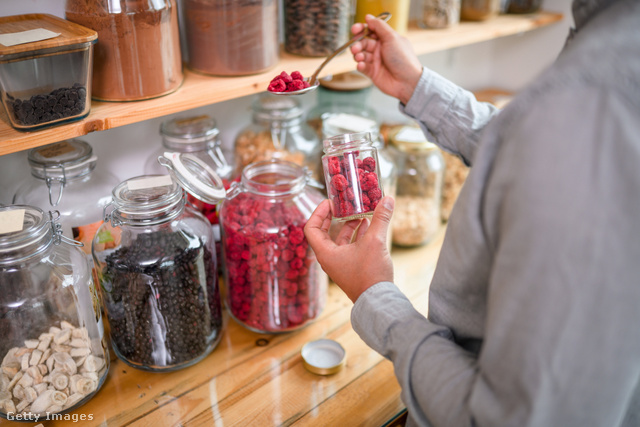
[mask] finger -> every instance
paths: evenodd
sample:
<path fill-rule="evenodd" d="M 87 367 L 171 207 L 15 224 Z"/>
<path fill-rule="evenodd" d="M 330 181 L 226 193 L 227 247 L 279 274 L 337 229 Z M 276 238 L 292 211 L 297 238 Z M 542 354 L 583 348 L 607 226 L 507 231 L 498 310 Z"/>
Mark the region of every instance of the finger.
<path fill-rule="evenodd" d="M 381 41 L 385 41 L 394 38 L 396 34 L 392 27 L 387 23 L 383 20 L 379 19 L 372 15 L 366 15 L 365 20 L 368 26 L 370 31 L 374 33 Z"/>
<path fill-rule="evenodd" d="M 381 239 L 386 244 L 387 231 L 390 223 L 394 207 L 394 200 L 391 196 L 386 196 L 377 205 L 370 225 L 368 234 L 371 234 Z"/>
<path fill-rule="evenodd" d="M 345 245 L 350 243 L 355 231 L 357 230 L 359 225 L 361 224 L 361 220 L 353 220 L 345 223 L 337 236 L 335 241 L 336 245 L 340 246 Z"/>
<path fill-rule="evenodd" d="M 356 35 L 357 34 L 361 33 L 364 29 L 364 23 L 356 23 L 352 25 L 351 30 L 352 34 Z"/>
<path fill-rule="evenodd" d="M 310 245 L 316 250 L 316 246 L 320 247 L 321 244 L 328 245 L 334 245 L 328 233 L 331 222 L 331 212 L 329 200 L 323 200 L 314 211 L 304 227 L 304 233 Z"/>
<path fill-rule="evenodd" d="M 364 235 L 369 228 L 370 226 L 370 221 L 368 218 L 364 218 L 357 231 L 357 233 L 354 241 L 359 241 Z"/>
<path fill-rule="evenodd" d="M 357 42 L 353 44 L 350 49 L 353 55 L 355 55 L 363 51 L 364 49 L 362 42 Z"/>

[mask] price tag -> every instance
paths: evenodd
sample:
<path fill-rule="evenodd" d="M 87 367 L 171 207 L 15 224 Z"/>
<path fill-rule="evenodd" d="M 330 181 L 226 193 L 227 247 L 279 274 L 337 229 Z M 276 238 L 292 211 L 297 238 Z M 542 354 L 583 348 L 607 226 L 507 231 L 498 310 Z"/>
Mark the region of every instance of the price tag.
<path fill-rule="evenodd" d="M 129 190 L 132 191 L 158 187 L 165 186 L 173 186 L 173 181 L 169 175 L 163 175 L 161 176 L 156 176 L 147 178 L 143 178 L 133 181 L 129 181 L 127 184 Z"/>
<path fill-rule="evenodd" d="M 16 45 L 29 43 L 48 39 L 57 37 L 62 33 L 56 33 L 52 31 L 41 28 L 37 29 L 29 30 L 13 33 L 0 34 L 0 44 L 8 47 Z"/>
<path fill-rule="evenodd" d="M 14 209 L 0 212 L 0 234 L 6 234 L 15 232 L 22 231 L 24 222 L 25 209 Z"/>

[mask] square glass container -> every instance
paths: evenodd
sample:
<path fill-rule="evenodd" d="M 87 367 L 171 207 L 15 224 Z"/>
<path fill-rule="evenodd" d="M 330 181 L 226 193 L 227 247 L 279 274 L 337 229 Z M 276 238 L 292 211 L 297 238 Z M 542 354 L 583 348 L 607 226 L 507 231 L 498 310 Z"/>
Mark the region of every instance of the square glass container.
<path fill-rule="evenodd" d="M 29 131 L 80 119 L 87 116 L 90 110 L 93 45 L 97 40 L 97 32 L 48 14 L 28 14 L 4 17 L 0 17 L 0 64 L 0 95 L 10 123 L 16 130 Z M 20 43 L 13 44 L 6 40 L 7 35 L 13 35 L 22 39 Z M 27 40 L 39 39 L 40 40 L 23 42 Z M 47 34 L 38 36 L 42 32 Z"/>

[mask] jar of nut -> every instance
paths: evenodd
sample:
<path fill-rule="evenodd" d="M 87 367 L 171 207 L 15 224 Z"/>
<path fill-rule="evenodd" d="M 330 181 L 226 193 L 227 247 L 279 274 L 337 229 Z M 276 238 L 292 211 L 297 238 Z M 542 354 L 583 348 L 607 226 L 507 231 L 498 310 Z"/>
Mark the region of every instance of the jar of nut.
<path fill-rule="evenodd" d="M 39 415 L 71 411 L 91 399 L 104 383 L 109 366 L 109 360 L 97 296 L 92 290 L 91 274 L 84 254 L 77 246 L 82 245 L 63 236 L 57 211 L 46 213 L 41 209 L 26 205 L 14 205 L 0 208 L 0 307 L 0 417 L 19 414 L 27 421 L 35 421 Z"/>
<path fill-rule="evenodd" d="M 300 101 L 292 97 L 284 97 L 263 93 L 252 103 L 252 123 L 240 131 L 235 141 L 236 174 L 240 175 L 245 166 L 255 162 L 272 159 L 286 160 L 307 168 L 311 173 L 313 179 L 317 180 L 321 177 L 320 162 L 322 151 L 320 140 L 315 132 L 303 119 L 303 111 Z"/>
<path fill-rule="evenodd" d="M 400 246 L 415 246 L 427 243 L 435 236 L 441 225 L 441 216 L 440 211 L 444 172 L 444 161 L 439 149 L 433 144 L 427 141 L 421 129 L 413 126 L 404 126 L 391 133 L 389 137 L 390 149 L 398 170 L 398 180 L 396 204 L 391 224 L 392 228 L 393 244 Z"/>

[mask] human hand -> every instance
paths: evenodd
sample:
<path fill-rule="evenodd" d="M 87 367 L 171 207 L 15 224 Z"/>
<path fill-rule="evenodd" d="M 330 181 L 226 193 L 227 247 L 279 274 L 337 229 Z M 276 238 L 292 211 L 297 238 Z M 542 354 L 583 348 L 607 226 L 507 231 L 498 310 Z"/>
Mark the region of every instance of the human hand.
<path fill-rule="evenodd" d="M 367 219 L 350 221 L 345 224 L 338 234 L 334 242 L 329 235 L 329 228 L 331 224 L 331 213 L 329 200 L 324 200 L 315 210 L 305 226 L 305 235 L 317 258 L 324 271 L 328 274 L 354 303 L 365 290 L 380 281 L 393 281 L 393 264 L 386 244 L 387 232 L 393 211 L 394 199 L 388 196 L 383 198 L 376 208 L 371 222 Z M 357 234 L 352 242 L 353 233 L 357 230 Z"/>
<path fill-rule="evenodd" d="M 422 74 L 422 66 L 412 49 L 408 40 L 397 33 L 384 21 L 376 18 L 372 15 L 367 15 L 365 19 L 371 33 L 367 38 L 352 45 L 351 50 L 359 71 L 368 76 L 381 91 L 400 100 L 404 105 L 408 102 Z M 363 23 L 355 23 L 350 30 L 356 35 L 364 30 Z"/>

